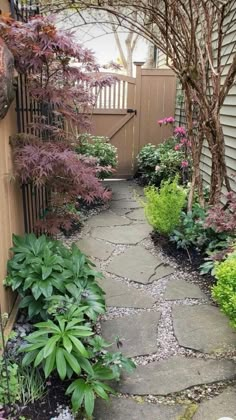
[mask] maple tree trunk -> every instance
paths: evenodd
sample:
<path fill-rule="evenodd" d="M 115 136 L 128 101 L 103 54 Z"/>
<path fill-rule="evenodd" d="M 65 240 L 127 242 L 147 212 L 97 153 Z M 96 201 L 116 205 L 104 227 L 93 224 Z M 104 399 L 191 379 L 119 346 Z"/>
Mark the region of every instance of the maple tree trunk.
<path fill-rule="evenodd" d="M 209 203 L 214 204 L 220 201 L 221 194 L 223 183 L 225 182 L 226 189 L 229 191 L 231 190 L 230 182 L 227 173 L 227 168 L 225 160 L 225 149 L 224 136 L 222 127 L 220 123 L 220 114 L 214 115 L 209 123 L 209 129 L 206 133 L 206 136 L 211 153 L 211 171 L 210 192 L 210 196 Z"/>
<path fill-rule="evenodd" d="M 189 86 L 185 85 L 184 87 L 185 95 L 185 111 L 187 124 L 188 138 L 191 143 L 192 158 L 193 164 L 191 185 L 188 200 L 188 210 L 189 212 L 192 208 L 195 190 L 198 192 L 199 202 L 204 207 L 204 200 L 203 191 L 202 178 L 200 168 L 200 163 L 203 141 L 202 123 L 199 123 L 200 129 L 197 134 L 194 134 L 193 115 L 193 111 L 192 98 Z"/>

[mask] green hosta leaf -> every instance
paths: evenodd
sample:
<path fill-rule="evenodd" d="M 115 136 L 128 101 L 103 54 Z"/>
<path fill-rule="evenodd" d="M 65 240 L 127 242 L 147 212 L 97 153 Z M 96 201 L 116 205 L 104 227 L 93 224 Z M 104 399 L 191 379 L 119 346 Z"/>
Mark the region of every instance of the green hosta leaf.
<path fill-rule="evenodd" d="M 78 410 L 81 406 L 84 398 L 84 394 L 86 386 L 86 384 L 84 380 L 82 379 L 77 379 L 70 385 L 66 391 L 66 395 L 72 393 L 72 399 L 71 397 L 72 406 L 74 411 L 78 411 Z"/>
<path fill-rule="evenodd" d="M 110 380 L 114 379 L 116 375 L 114 373 L 111 369 L 102 365 L 98 363 L 97 364 L 93 366 L 94 374 L 94 378 L 102 380 Z"/>
<path fill-rule="evenodd" d="M 49 376 L 54 369 L 55 367 L 56 351 L 56 347 L 54 347 L 54 348 L 50 355 L 47 357 L 46 362 L 44 366 L 44 372 L 46 379 Z"/>
<path fill-rule="evenodd" d="M 91 364 L 88 359 L 85 358 L 81 356 L 77 356 L 77 359 L 82 369 L 87 373 L 92 376 L 94 375 L 94 372 Z"/>
<path fill-rule="evenodd" d="M 60 340 L 61 336 L 59 335 L 54 335 L 56 336 L 51 337 L 48 341 L 44 349 L 44 358 L 46 358 L 52 353 L 56 346 L 56 343 Z"/>
<path fill-rule="evenodd" d="M 63 349 L 61 348 L 57 348 L 56 351 L 56 365 L 58 373 L 61 379 L 64 380 L 66 376 L 66 361 L 64 355 Z"/>
<path fill-rule="evenodd" d="M 107 393 L 104 389 L 103 386 L 98 383 L 94 382 L 93 385 L 93 389 L 98 396 L 105 400 L 108 400 L 109 398 L 108 394 Z"/>
<path fill-rule="evenodd" d="M 76 358 L 73 354 L 69 353 L 65 350 L 63 350 L 64 356 L 67 362 L 73 371 L 74 372 L 78 375 L 80 374 L 81 370 L 80 364 L 79 363 Z"/>
<path fill-rule="evenodd" d="M 46 279 L 51 275 L 52 271 L 52 267 L 50 267 L 42 266 L 42 279 L 44 280 Z"/>
<path fill-rule="evenodd" d="M 39 288 L 44 297 L 47 298 L 51 296 L 53 292 L 53 288 L 51 283 L 49 279 L 48 280 L 40 281 L 38 283 Z"/>
<path fill-rule="evenodd" d="M 42 347 L 44 348 L 47 341 L 39 341 L 37 342 L 32 343 L 34 344 L 29 344 L 21 347 L 21 351 L 23 352 L 27 352 L 31 351 L 36 350 Z"/>
<path fill-rule="evenodd" d="M 45 322 L 41 322 L 34 325 L 38 328 L 43 328 L 48 332 L 52 332 L 59 333 L 60 335 L 61 331 L 60 329 L 53 321 L 49 320 Z"/>
<path fill-rule="evenodd" d="M 36 351 L 31 351 L 25 355 L 22 361 L 22 365 L 24 366 L 28 366 L 28 365 L 32 364 L 36 357 L 38 352 Z"/>
<path fill-rule="evenodd" d="M 72 349 L 72 345 L 71 340 L 67 337 L 69 336 L 64 335 L 63 338 L 63 345 L 68 353 L 71 353 Z"/>
<path fill-rule="evenodd" d="M 42 293 L 40 288 L 38 284 L 36 283 L 35 283 L 32 288 L 31 291 L 32 289 L 32 293 L 36 301 L 37 299 L 38 301 L 38 299 L 41 295 Z"/>
<path fill-rule="evenodd" d="M 88 353 L 81 341 L 77 339 L 77 338 L 72 335 L 68 335 L 68 336 L 74 345 L 74 346 L 79 353 L 81 353 L 82 356 L 87 357 L 88 355 Z"/>
<path fill-rule="evenodd" d="M 85 410 L 88 416 L 91 417 L 93 413 L 94 409 L 95 395 L 93 390 L 92 389 L 91 385 L 87 384 L 86 383 L 86 387 L 84 391 L 84 400 Z"/>
<path fill-rule="evenodd" d="M 39 366 L 42 361 L 44 358 L 44 349 L 45 348 L 41 349 L 37 355 L 37 356 L 34 362 L 34 367 L 35 367 Z"/>

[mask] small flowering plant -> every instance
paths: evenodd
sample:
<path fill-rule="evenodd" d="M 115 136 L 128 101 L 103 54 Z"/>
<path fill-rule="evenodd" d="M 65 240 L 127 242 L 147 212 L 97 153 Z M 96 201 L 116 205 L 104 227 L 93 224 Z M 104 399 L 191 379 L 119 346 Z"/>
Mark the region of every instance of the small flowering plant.
<path fill-rule="evenodd" d="M 171 117 L 166 117 L 162 119 L 158 120 L 158 124 L 161 126 L 164 125 L 173 124 L 175 121 L 174 117 L 170 116 Z"/>
<path fill-rule="evenodd" d="M 186 127 L 179 126 L 174 128 L 174 132 L 173 132 L 176 142 L 174 146 L 174 147 L 175 152 L 180 152 L 183 157 L 180 166 L 182 170 L 182 175 L 183 181 L 185 184 L 188 180 L 189 176 L 189 169 L 191 165 L 191 143 L 188 139 L 187 136 L 187 132 L 185 128 Z M 174 117 L 166 117 L 157 121 L 160 126 L 169 124 L 173 124 L 175 121 Z"/>

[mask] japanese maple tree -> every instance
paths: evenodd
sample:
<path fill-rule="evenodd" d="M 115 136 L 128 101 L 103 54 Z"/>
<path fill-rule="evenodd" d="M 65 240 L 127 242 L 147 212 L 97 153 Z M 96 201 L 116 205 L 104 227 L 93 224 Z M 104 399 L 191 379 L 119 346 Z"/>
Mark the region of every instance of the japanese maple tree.
<path fill-rule="evenodd" d="M 56 27 L 53 17 L 36 16 L 27 22 L 18 22 L 2 14 L 0 21 L 0 34 L 13 54 L 17 71 L 26 76 L 26 90 L 31 109 L 35 109 L 35 102 L 40 108 L 40 112 L 31 112 L 31 117 L 25 133 L 19 133 L 13 141 L 15 172 L 22 183 L 32 183 L 37 186 L 46 185 L 53 192 L 54 200 L 51 204 L 51 212 L 47 217 L 60 220 L 61 226 L 62 214 L 66 208 L 66 204 L 74 202 L 78 196 L 85 200 L 90 202 L 98 198 L 107 199 L 109 194 L 103 187 L 96 174 L 103 169 L 99 167 L 96 159 L 80 156 L 74 150 L 77 142 L 78 132 L 89 130 L 91 112 L 96 101 L 96 96 L 94 92 L 98 92 L 101 87 L 112 84 L 114 79 L 110 76 L 104 76 L 100 72 L 93 53 L 75 42 L 71 33 L 60 30 Z"/>

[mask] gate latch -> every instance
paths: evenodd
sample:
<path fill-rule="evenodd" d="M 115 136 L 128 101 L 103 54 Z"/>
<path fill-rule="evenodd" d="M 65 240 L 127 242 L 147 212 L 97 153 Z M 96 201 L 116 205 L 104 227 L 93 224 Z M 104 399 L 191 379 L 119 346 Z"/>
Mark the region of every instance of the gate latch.
<path fill-rule="evenodd" d="M 135 113 L 133 114 L 137 115 L 137 110 L 133 109 L 129 109 L 131 108 L 127 109 L 127 113 Z"/>

